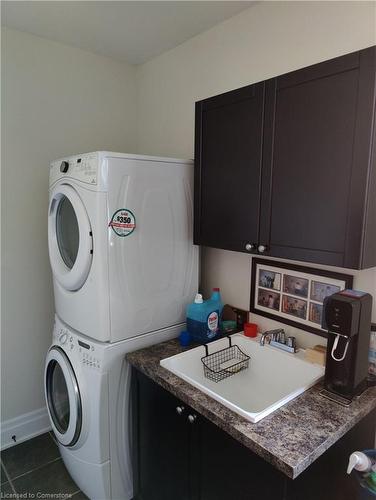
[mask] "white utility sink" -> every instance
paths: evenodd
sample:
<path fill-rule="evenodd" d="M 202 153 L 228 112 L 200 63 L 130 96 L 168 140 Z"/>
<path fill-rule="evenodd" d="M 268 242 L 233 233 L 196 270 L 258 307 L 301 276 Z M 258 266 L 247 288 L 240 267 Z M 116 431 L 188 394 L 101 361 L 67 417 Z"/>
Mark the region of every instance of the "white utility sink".
<path fill-rule="evenodd" d="M 168 358 L 161 360 L 160 365 L 210 396 L 224 405 L 252 422 L 257 422 L 311 387 L 321 379 L 324 373 L 324 367 L 306 361 L 300 358 L 298 354 L 288 353 L 268 345 L 262 346 L 256 341 L 248 338 L 241 334 L 235 334 L 231 336 L 233 345 L 238 345 L 241 350 L 250 357 L 249 368 L 239 372 L 218 382 L 212 381 L 204 376 L 204 371 L 201 359 L 205 354 L 205 347 L 201 346 Z M 209 354 L 229 346 L 228 339 L 224 338 L 209 344 Z"/>

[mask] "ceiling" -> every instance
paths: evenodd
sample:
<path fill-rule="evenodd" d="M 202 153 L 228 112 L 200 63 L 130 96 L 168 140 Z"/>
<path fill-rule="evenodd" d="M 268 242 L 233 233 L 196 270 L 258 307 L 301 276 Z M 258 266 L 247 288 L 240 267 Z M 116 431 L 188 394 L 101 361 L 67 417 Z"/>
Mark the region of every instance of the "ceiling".
<path fill-rule="evenodd" d="M 173 48 L 200 33 L 250 7 L 254 2 L 240 1 L 36 1 L 2 1 L 2 24 L 15 29 L 23 31 L 132 64 L 141 64 L 167 50 Z"/>

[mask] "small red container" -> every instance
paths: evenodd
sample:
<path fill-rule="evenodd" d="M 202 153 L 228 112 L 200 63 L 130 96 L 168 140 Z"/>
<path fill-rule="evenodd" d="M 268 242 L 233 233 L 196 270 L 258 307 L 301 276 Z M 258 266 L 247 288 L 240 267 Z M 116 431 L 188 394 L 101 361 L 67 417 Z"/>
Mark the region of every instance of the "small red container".
<path fill-rule="evenodd" d="M 253 323 L 245 323 L 244 326 L 244 335 L 248 337 L 256 337 L 258 332 L 258 325 Z"/>

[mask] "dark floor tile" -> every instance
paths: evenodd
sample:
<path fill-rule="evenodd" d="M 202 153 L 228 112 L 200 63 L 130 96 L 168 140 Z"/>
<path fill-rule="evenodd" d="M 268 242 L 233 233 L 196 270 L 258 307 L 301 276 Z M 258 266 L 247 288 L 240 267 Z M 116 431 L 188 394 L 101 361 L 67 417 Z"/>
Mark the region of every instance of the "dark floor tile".
<path fill-rule="evenodd" d="M 19 494 L 26 493 L 34 495 L 38 498 L 38 494 L 72 494 L 80 490 L 70 477 L 61 459 L 59 459 L 34 471 L 19 477 L 12 482 L 15 489 Z"/>
<path fill-rule="evenodd" d="M 12 479 L 20 475 L 33 470 L 59 457 L 59 453 L 58 449 L 48 432 L 25 442 L 4 450 L 1 454 L 2 461 L 10 479 Z"/>
<path fill-rule="evenodd" d="M 58 445 L 58 441 L 57 441 L 56 437 L 52 431 L 49 431 L 49 434 L 56 445 Z"/>
<path fill-rule="evenodd" d="M 1 474 L 0 478 L 1 478 L 0 484 L 2 484 L 8 481 L 8 477 L 7 479 L 3 466 L 1 464 Z"/>
<path fill-rule="evenodd" d="M 0 490 L 1 494 L 1 498 L 12 498 L 8 495 L 12 495 L 14 493 L 12 488 L 9 482 L 7 482 L 2 484 L 1 483 Z"/>
<path fill-rule="evenodd" d="M 72 496 L 72 500 L 89 500 L 89 498 L 81 491 L 79 491 L 79 492 L 75 494 Z"/>

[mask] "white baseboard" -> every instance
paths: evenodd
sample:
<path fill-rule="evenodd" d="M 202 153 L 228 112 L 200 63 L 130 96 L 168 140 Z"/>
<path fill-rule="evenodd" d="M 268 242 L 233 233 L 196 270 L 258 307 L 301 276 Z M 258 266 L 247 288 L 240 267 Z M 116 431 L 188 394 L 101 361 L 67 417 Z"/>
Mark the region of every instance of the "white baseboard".
<path fill-rule="evenodd" d="M 48 431 L 52 429 L 51 428 L 46 406 L 39 409 L 2 422 L 1 423 L 1 450 L 8 448 Z"/>

